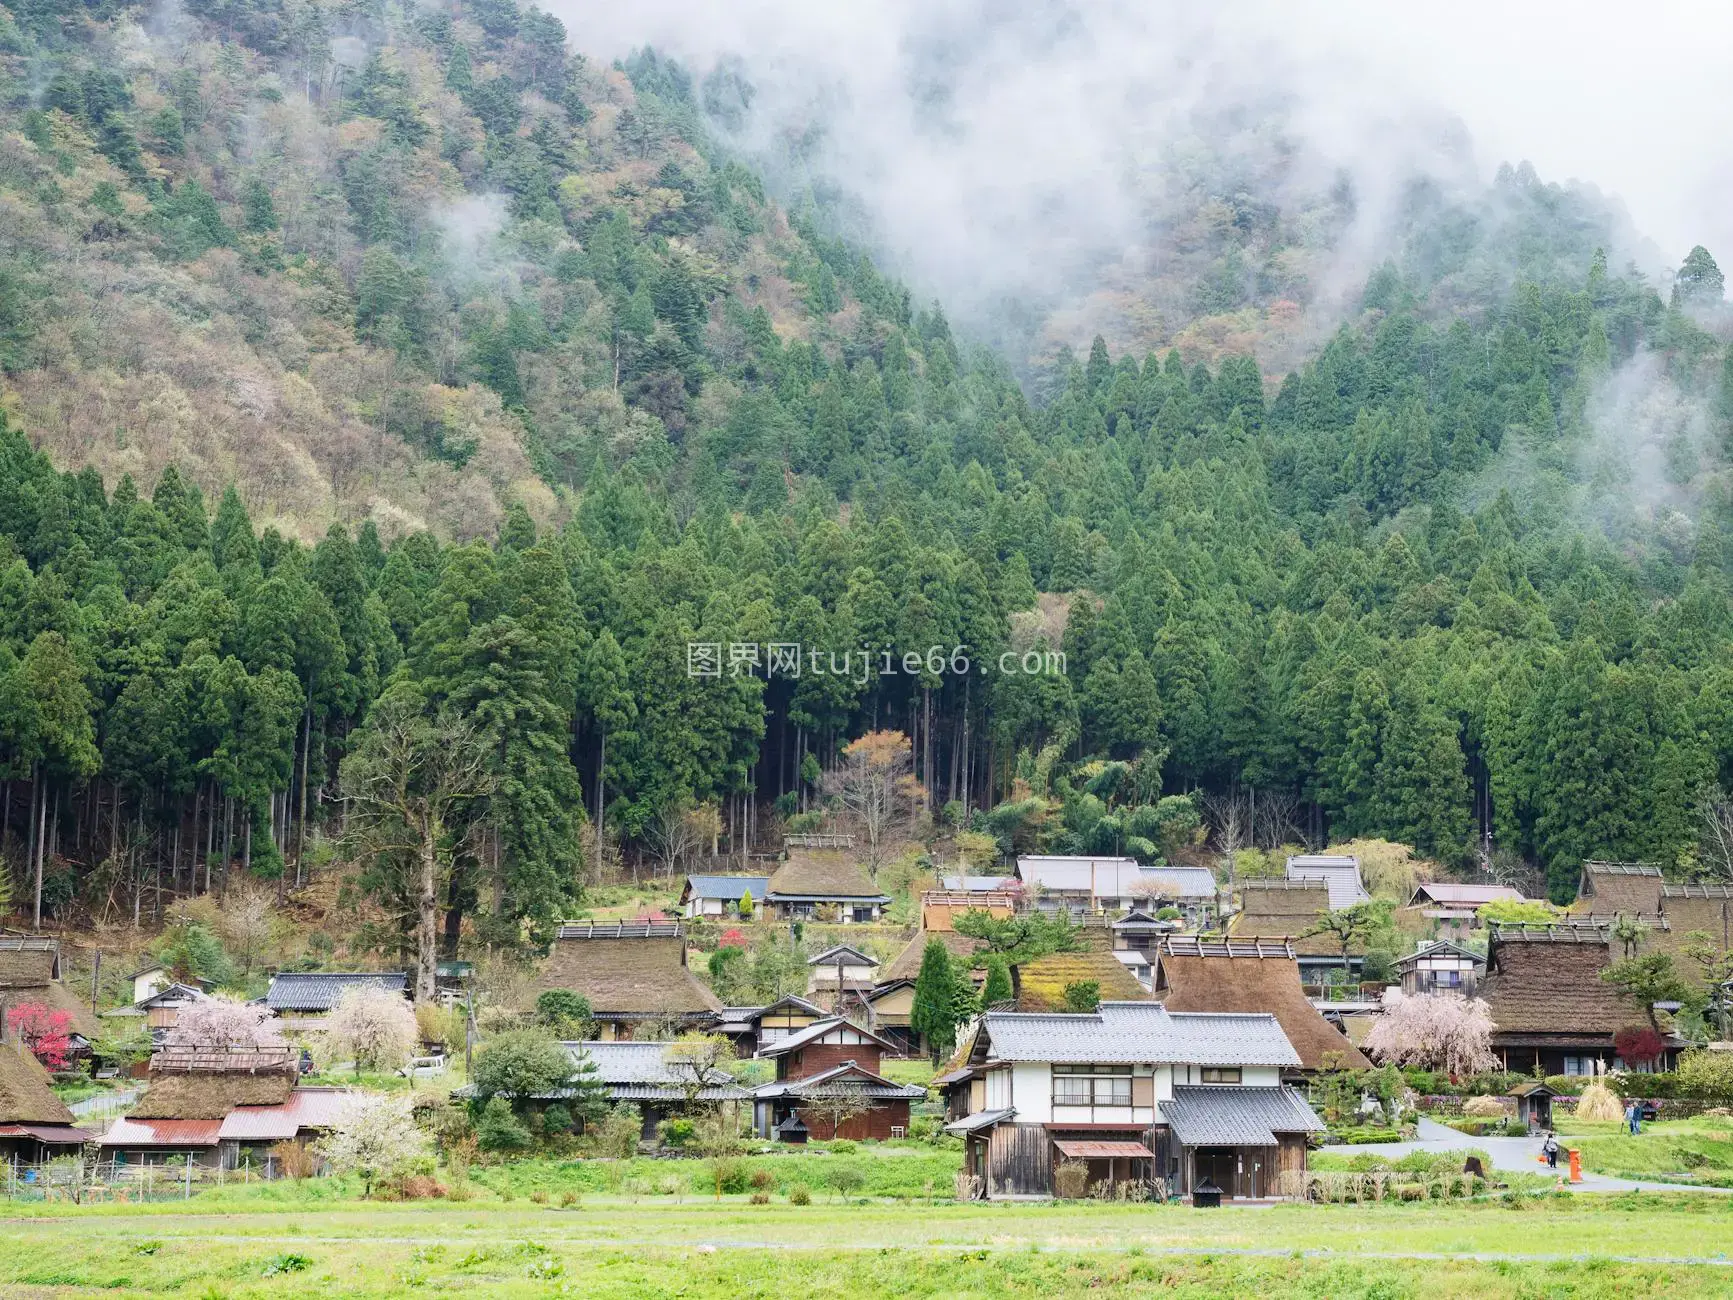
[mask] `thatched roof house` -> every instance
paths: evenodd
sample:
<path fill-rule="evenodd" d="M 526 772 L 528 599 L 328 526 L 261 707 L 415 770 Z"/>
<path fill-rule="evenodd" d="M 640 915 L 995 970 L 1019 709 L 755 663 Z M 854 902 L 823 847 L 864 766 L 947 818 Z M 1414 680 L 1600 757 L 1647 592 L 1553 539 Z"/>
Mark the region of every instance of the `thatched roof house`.
<path fill-rule="evenodd" d="M 1206 941 L 1187 936 L 1169 936 L 1157 947 L 1154 977 L 1154 996 L 1173 1012 L 1265 1013 L 1274 1016 L 1298 1054 L 1303 1071 L 1333 1068 L 1366 1068 L 1370 1061 L 1336 1028 L 1327 1022 L 1304 994 L 1295 953 L 1286 941 Z"/>
<path fill-rule="evenodd" d="M 73 1114 L 52 1090 L 49 1073 L 21 1043 L 15 1040 L 0 1042 L 0 1160 L 15 1160 L 21 1163 L 37 1163 L 82 1145 L 92 1135 L 76 1126 Z"/>
<path fill-rule="evenodd" d="M 1011 967 L 1011 976 L 1017 1012 L 1067 1012 L 1066 988 L 1078 984 L 1096 984 L 1100 1002 L 1128 1002 L 1151 1001 L 1151 995 L 1119 959 L 1110 951 L 1087 950 L 1080 952 L 1051 954 Z"/>
<path fill-rule="evenodd" d="M 98 1027 L 89 1005 L 61 981 L 61 960 L 58 940 L 42 936 L 0 936 L 0 996 L 10 1008 L 35 1003 L 68 1015 L 71 1031 L 88 1040 L 97 1037 Z"/>
<path fill-rule="evenodd" d="M 1733 950 L 1733 886 L 1722 884 L 1667 885 L 1661 889 L 1661 909 L 1667 927 L 1654 929 L 1643 938 L 1644 948 L 1657 948 L 1672 954 L 1677 972 L 1693 982 L 1702 983 L 1705 977 L 1703 967 L 1686 951 L 1705 939 L 1710 946 L 1722 952 Z"/>
<path fill-rule="evenodd" d="M 849 850 L 792 848 L 786 860 L 769 879 L 764 899 L 779 919 L 800 919 L 821 915 L 821 910 L 834 910 L 843 923 L 876 921 L 889 900 Z"/>
<path fill-rule="evenodd" d="M 683 928 L 676 922 L 609 923 L 579 922 L 559 926 L 552 952 L 537 975 L 536 990 L 563 989 L 581 994 L 590 1002 L 601 1040 L 631 1039 L 636 1026 L 655 1023 L 679 1026 L 709 1021 L 723 1005 L 689 969 Z"/>
<path fill-rule="evenodd" d="M 879 972 L 879 983 L 890 983 L 902 980 L 913 980 L 918 977 L 927 943 L 936 939 L 947 949 L 955 965 L 966 966 L 987 946 L 985 941 L 960 934 L 953 930 L 919 931 L 890 963 Z M 982 968 L 969 971 L 972 979 L 978 984 L 984 981 L 986 971 Z"/>
<path fill-rule="evenodd" d="M 1243 909 L 1230 921 L 1228 936 L 1235 939 L 1289 939 L 1305 973 L 1333 964 L 1340 969 L 1342 961 L 1341 946 L 1332 934 L 1313 933 L 1332 909 L 1329 884 L 1320 880 L 1256 879 L 1242 882 L 1239 888 Z M 1362 954 L 1350 950 L 1350 967 L 1357 966 Z"/>
<path fill-rule="evenodd" d="M 1616 957 L 1606 928 L 1588 925 L 1513 927 L 1489 926 L 1488 970 L 1480 982 L 1479 995 L 1488 1005 L 1495 1025 L 1491 1045 L 1505 1069 L 1527 1073 L 1539 1066 L 1543 1075 L 1588 1074 L 1615 1065 L 1614 1036 L 1622 1029 L 1647 1025 L 1646 1011 L 1599 977 Z"/>
<path fill-rule="evenodd" d="M 1596 914 L 1654 914 L 1660 911 L 1664 880 L 1661 869 L 1655 864 L 1594 861 L 1587 861 L 1584 865 L 1579 887 L 1579 900 L 1589 904 L 1588 910 Z"/>

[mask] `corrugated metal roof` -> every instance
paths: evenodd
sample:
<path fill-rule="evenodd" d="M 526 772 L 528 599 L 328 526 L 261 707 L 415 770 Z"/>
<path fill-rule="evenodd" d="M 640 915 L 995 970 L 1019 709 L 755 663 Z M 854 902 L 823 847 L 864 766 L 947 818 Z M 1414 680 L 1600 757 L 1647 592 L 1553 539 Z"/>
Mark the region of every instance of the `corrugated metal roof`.
<path fill-rule="evenodd" d="M 1285 1087 L 1254 1087 L 1227 1085 L 1176 1086 L 1173 1099 L 1161 1102 L 1159 1108 L 1183 1146 L 1276 1146 L 1276 1134 L 1321 1131 L 1325 1127 L 1296 1089 Z"/>
<path fill-rule="evenodd" d="M 748 890 L 755 900 L 763 900 L 770 878 L 761 876 L 689 875 L 687 879 L 687 891 L 692 897 L 721 899 L 725 901 L 738 901 Z"/>
<path fill-rule="evenodd" d="M 982 1131 L 1012 1118 L 1016 1113 L 1014 1108 L 999 1109 L 977 1112 L 946 1125 L 946 1131 L 956 1133 L 969 1133 Z"/>
<path fill-rule="evenodd" d="M 90 1140 L 95 1134 L 84 1129 L 66 1125 L 9 1124 L 0 1126 L 0 1136 L 9 1137 L 28 1136 L 46 1144 L 79 1145 Z"/>
<path fill-rule="evenodd" d="M 407 990 L 408 975 L 400 972 L 279 972 L 272 975 L 265 1003 L 273 1011 L 330 1011 L 348 989 L 356 987 L 376 987 L 401 994 Z"/>
<path fill-rule="evenodd" d="M 223 1120 L 137 1120 L 130 1117 L 117 1118 L 100 1142 L 103 1147 L 208 1147 L 217 1145 Z"/>
<path fill-rule="evenodd" d="M 1525 901 L 1524 896 L 1520 891 L 1510 886 L 1474 884 L 1455 882 L 1422 882 L 1416 886 L 1415 900 L 1423 894 L 1438 903 L 1465 905 L 1477 907 L 1493 901 Z"/>
<path fill-rule="evenodd" d="M 614 1042 L 582 1041 L 561 1044 L 575 1061 L 585 1055 L 593 1062 L 602 1081 L 610 1085 L 660 1085 L 679 1086 L 689 1080 L 689 1074 L 673 1069 L 664 1055 L 670 1044 L 659 1042 Z M 712 1070 L 704 1082 L 723 1085 L 731 1082 L 731 1077 L 719 1070 Z"/>
<path fill-rule="evenodd" d="M 1362 883 L 1358 858 L 1348 855 L 1295 855 L 1287 858 L 1285 873 L 1289 881 L 1322 880 L 1328 887 L 1330 909 L 1338 910 L 1368 901 L 1370 896 Z"/>
<path fill-rule="evenodd" d="M 1133 858 L 1112 856 L 1054 855 L 1025 855 L 1016 859 L 1017 876 L 1026 884 L 1040 886 L 1048 890 L 1122 897 L 1132 894 L 1132 885 L 1144 875 L 1142 866 Z"/>
<path fill-rule="evenodd" d="M 1136 1141 L 1084 1140 L 1055 1140 L 1054 1144 L 1061 1154 L 1071 1158 L 1083 1159 L 1096 1158 L 1153 1158 L 1154 1154 L 1146 1145 Z"/>
<path fill-rule="evenodd" d="M 1016 876 L 963 876 L 951 875 L 940 878 L 943 888 L 948 891 L 973 893 L 984 892 L 1001 892 L 1018 884 Z"/>
<path fill-rule="evenodd" d="M 1170 1013 L 1160 1003 L 1105 1002 L 1092 1014 L 987 1012 L 980 1023 L 987 1037 L 989 1060 L 1076 1063 L 1174 1063 L 1229 1066 L 1244 1065 L 1299 1066 L 1301 1059 L 1272 1014 Z"/>
<path fill-rule="evenodd" d="M 354 1094 L 340 1089 L 298 1088 L 292 1090 L 284 1103 L 273 1106 L 237 1106 L 221 1121 L 220 1137 L 224 1139 L 257 1140 L 281 1140 L 291 1138 L 304 1129 L 323 1129 L 332 1127 L 340 1121 Z"/>

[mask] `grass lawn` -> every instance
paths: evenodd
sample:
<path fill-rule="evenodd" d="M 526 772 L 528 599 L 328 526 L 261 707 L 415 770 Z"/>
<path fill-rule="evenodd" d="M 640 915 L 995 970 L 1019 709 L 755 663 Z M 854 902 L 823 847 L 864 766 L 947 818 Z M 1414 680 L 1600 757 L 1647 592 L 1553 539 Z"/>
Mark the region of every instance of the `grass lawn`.
<path fill-rule="evenodd" d="M 363 1203 L 305 1198 L 300 1188 L 275 1186 L 208 1194 L 188 1203 L 104 1207 L 33 1206 L 0 1224 L 0 1295 L 253 1296 L 390 1297 L 457 1293 L 485 1296 L 707 1297 L 1038 1296 L 1076 1295 L 1291 1296 L 1396 1300 L 1401 1297 L 1686 1297 L 1733 1294 L 1733 1270 L 1718 1253 L 1733 1239 L 1733 1202 L 1708 1195 L 1518 1198 L 1506 1201 L 1195 1210 L 1177 1205 L 997 1205 L 878 1201 L 752 1206 L 737 1196 L 719 1202 L 587 1198 L 567 1208 L 486 1197 L 472 1202 Z"/>
<path fill-rule="evenodd" d="M 1701 1117 L 1645 1124 L 1639 1136 L 1630 1136 L 1624 1123 L 1590 1123 L 1560 1116 L 1557 1129 L 1562 1145 L 1581 1150 L 1584 1168 L 1593 1172 L 1633 1178 L 1663 1176 L 1733 1187 L 1733 1120 L 1726 1117 Z"/>

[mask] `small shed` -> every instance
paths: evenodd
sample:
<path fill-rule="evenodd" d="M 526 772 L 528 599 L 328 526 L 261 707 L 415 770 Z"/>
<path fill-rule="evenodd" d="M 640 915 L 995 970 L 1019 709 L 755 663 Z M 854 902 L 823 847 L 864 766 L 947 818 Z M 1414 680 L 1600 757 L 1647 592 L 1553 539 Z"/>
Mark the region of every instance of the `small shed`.
<path fill-rule="evenodd" d="M 1525 1123 L 1530 1132 L 1551 1129 L 1553 1125 L 1552 1102 L 1560 1094 L 1544 1082 L 1534 1081 L 1517 1086 L 1507 1093 L 1516 1100 L 1516 1118 Z"/>

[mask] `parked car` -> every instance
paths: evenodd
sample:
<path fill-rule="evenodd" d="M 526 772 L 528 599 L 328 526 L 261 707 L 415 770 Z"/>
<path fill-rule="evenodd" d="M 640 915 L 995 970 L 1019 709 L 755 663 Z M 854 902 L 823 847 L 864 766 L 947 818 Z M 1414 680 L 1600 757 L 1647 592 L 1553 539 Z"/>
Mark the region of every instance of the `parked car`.
<path fill-rule="evenodd" d="M 435 1077 L 446 1072 L 446 1062 L 443 1056 L 414 1057 L 396 1073 L 403 1077 L 412 1079 L 416 1078 Z"/>

